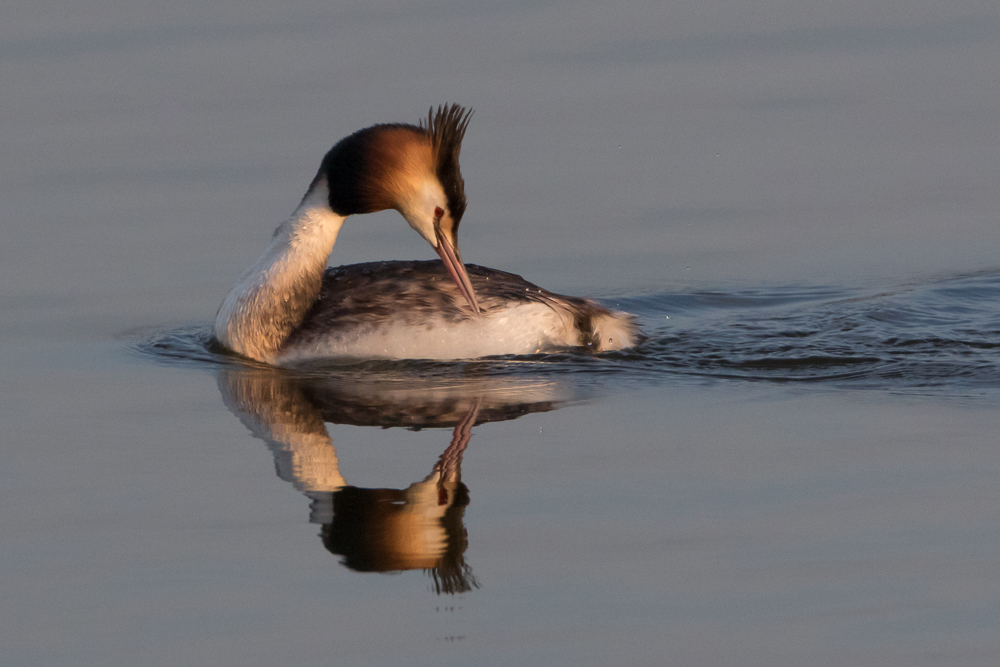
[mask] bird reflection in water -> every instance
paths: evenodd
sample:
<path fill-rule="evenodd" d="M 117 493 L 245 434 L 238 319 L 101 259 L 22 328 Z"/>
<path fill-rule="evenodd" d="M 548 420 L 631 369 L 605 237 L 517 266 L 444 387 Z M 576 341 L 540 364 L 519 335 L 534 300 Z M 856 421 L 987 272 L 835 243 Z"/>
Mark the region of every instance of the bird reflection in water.
<path fill-rule="evenodd" d="M 394 572 L 422 569 L 432 578 L 435 593 L 457 594 L 479 587 L 464 557 L 469 542 L 463 520 L 470 493 L 461 478 L 462 457 L 470 441 L 473 427 L 484 422 L 510 420 L 525 414 L 553 410 L 570 399 L 565 389 L 549 381 L 528 381 L 505 378 L 453 378 L 428 380 L 413 376 L 387 375 L 375 380 L 347 375 L 303 376 L 277 369 L 233 366 L 220 370 L 218 382 L 224 401 L 257 438 L 265 441 L 274 456 L 277 474 L 310 499 L 310 521 L 321 525 L 322 544 L 348 568 L 360 572 Z M 324 422 L 362 426 L 452 429 L 452 439 L 427 476 L 404 489 L 361 488 L 347 484 L 340 471 L 338 455 Z"/>

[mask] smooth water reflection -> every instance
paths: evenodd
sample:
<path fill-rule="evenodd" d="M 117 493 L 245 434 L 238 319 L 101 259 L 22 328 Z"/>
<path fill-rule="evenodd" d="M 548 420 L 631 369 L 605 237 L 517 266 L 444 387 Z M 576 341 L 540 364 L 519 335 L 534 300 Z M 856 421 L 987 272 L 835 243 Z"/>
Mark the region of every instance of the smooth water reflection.
<path fill-rule="evenodd" d="M 322 544 L 333 554 L 342 556 L 341 564 L 357 572 L 396 572 L 421 569 L 433 579 L 435 593 L 466 593 L 479 585 L 464 557 L 469 542 L 463 519 L 471 494 L 461 478 L 462 457 L 471 440 L 473 427 L 487 422 L 511 420 L 529 413 L 551 411 L 567 401 L 566 391 L 553 383 L 481 378 L 466 381 L 387 376 L 365 381 L 324 376 L 302 376 L 276 369 L 224 365 L 218 371 L 218 385 L 225 404 L 255 436 L 265 442 L 273 455 L 277 474 L 310 499 L 310 522 L 321 526 Z M 452 427 L 452 439 L 427 475 L 404 489 L 362 488 L 349 484 L 341 472 L 338 454 L 325 423 L 418 429 Z"/>

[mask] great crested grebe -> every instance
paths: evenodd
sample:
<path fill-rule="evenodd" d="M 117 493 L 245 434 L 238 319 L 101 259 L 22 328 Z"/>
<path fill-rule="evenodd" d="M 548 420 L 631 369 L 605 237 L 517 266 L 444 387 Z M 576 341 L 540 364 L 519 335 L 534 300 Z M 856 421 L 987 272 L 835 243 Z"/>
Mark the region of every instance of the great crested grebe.
<path fill-rule="evenodd" d="M 419 125 L 379 124 L 359 131 L 339 141 L 325 156 L 305 196 L 290 218 L 278 226 L 265 253 L 245 272 L 220 306 L 214 324 L 214 336 L 224 347 L 251 359 L 277 365 L 334 357 L 416 359 L 460 359 L 495 355 L 526 354 L 564 347 L 583 347 L 596 351 L 628 348 L 637 342 L 638 330 L 632 315 L 608 310 L 590 300 L 553 294 L 510 273 L 462 263 L 457 243 L 457 229 L 467 206 L 458 155 L 471 113 L 457 105 L 433 109 Z M 442 261 L 375 262 L 327 269 L 327 263 L 341 227 L 348 216 L 394 209 L 435 249 Z"/>

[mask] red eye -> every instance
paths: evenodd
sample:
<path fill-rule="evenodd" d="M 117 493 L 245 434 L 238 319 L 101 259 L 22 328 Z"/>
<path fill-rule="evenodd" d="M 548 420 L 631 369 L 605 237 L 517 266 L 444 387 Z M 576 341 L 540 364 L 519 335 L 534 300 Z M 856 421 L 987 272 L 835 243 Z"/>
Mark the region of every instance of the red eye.
<path fill-rule="evenodd" d="M 436 207 L 434 212 L 435 216 L 435 218 L 439 219 L 443 217 L 444 213 L 444 210 L 440 207 Z"/>

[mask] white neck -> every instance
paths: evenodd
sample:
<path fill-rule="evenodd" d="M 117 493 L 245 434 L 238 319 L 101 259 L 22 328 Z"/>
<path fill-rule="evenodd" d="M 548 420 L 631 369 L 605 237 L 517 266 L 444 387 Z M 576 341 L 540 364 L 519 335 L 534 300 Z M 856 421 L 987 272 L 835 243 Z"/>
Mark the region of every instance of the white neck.
<path fill-rule="evenodd" d="M 291 217 L 275 230 L 272 242 L 264 253 L 241 277 L 220 306 L 215 322 L 215 336 L 226 347 L 242 355 L 261 361 L 270 362 L 292 331 L 301 324 L 303 318 L 318 296 L 327 262 L 345 218 L 334 213 L 329 207 L 328 188 L 325 180 L 320 180 L 308 193 Z"/>

